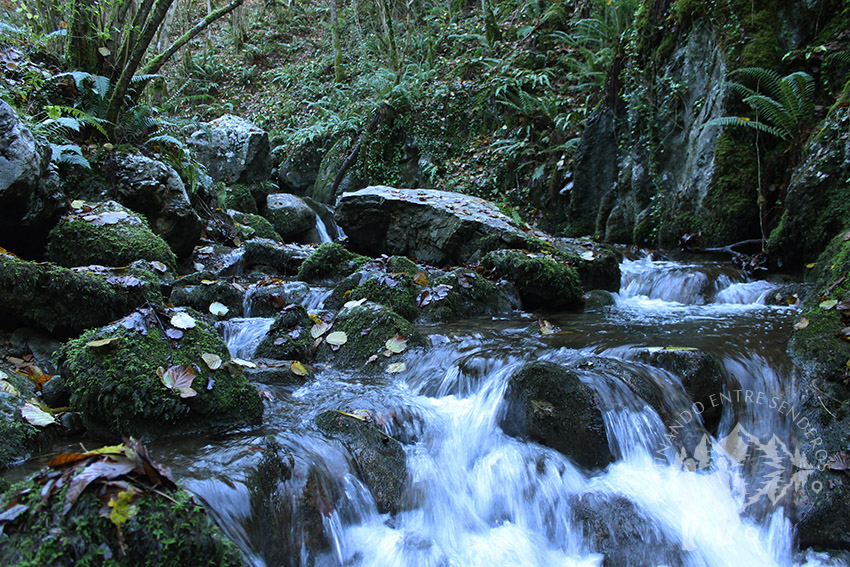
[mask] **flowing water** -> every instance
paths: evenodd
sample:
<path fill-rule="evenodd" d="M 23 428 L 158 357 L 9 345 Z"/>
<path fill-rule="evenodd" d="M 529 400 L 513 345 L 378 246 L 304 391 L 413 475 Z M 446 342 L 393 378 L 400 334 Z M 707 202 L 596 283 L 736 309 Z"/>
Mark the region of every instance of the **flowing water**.
<path fill-rule="evenodd" d="M 794 468 L 778 466 L 776 456 L 748 449 L 792 448 L 796 432 L 789 362 L 783 351 L 796 313 L 792 307 L 765 304 L 775 289 L 772 284 L 751 280 L 724 263 L 662 261 L 643 258 L 622 263 L 622 285 L 613 305 L 592 312 L 548 315 L 557 333 L 541 335 L 537 316 L 518 313 L 506 318 L 472 320 L 424 328 L 431 345 L 405 353 L 406 371 L 375 378 L 333 367 L 319 368 L 315 379 L 301 387 L 262 385 L 269 399 L 264 430 L 213 440 L 185 439 L 160 442 L 155 452 L 207 506 L 253 567 L 306 566 L 539 567 L 616 565 L 759 566 L 833 565 L 824 555 L 796 553 L 788 503 L 763 487 L 788 488 Z M 613 462 L 602 470 L 586 471 L 555 450 L 503 433 L 504 397 L 511 376 L 523 363 L 541 359 L 579 369 L 579 378 L 594 390 L 601 404 Z M 407 487 L 399 513 L 381 515 L 353 457 L 340 443 L 327 440 L 312 426 L 315 416 L 328 409 L 360 409 L 384 410 L 393 417 L 383 426 L 386 433 L 402 442 L 406 456 Z M 647 352 L 690 352 L 694 349 L 714 356 L 725 372 L 717 392 L 719 415 L 711 427 L 684 392 L 681 376 L 642 362 Z M 224 332 L 233 355 L 248 359 L 272 320 L 246 317 L 229 321 Z M 622 368 L 649 381 L 669 410 L 664 417 L 633 393 L 611 368 Z M 770 396 L 786 402 L 785 410 L 768 402 Z M 316 293 L 312 307 L 320 306 L 323 292 Z"/>

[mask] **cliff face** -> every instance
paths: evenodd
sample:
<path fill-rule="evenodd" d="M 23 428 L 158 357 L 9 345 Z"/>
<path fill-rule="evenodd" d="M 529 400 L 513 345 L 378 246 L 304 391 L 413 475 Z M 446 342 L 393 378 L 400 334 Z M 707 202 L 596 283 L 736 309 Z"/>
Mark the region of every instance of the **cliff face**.
<path fill-rule="evenodd" d="M 821 80 L 814 96 L 826 106 L 833 104 L 838 81 L 825 78 L 825 50 L 837 50 L 845 34 L 840 31 L 850 17 L 841 8 L 792 2 L 714 2 L 657 0 L 643 3 L 621 57 L 623 72 L 609 74 L 609 85 L 619 83 L 616 96 L 598 107 L 586 125 L 576 159 L 572 178 L 564 189 L 570 199 L 565 212 L 568 233 L 591 234 L 609 241 L 666 247 L 675 246 L 682 234 L 703 232 L 702 245 L 722 245 L 769 234 L 791 204 L 786 196 L 793 166 L 808 159 L 798 151 L 789 151 L 787 142 L 750 129 L 712 126 L 706 123 L 724 116 L 748 116 L 750 109 L 728 91 L 726 82 L 729 71 L 746 67 L 762 67 L 783 74 L 803 69 Z M 803 187 L 793 189 L 795 195 L 812 185 L 802 180 Z M 822 250 L 830 235 L 825 235 L 818 244 Z M 825 152 L 809 146 L 806 151 Z"/>

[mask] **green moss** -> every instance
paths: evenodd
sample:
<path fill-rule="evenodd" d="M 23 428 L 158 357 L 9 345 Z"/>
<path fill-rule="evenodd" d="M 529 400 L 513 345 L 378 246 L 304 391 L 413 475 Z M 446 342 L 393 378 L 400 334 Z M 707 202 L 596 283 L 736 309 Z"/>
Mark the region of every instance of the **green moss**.
<path fill-rule="evenodd" d="M 249 213 L 254 215 L 258 215 L 258 208 L 250 187 L 244 184 L 235 184 L 226 188 L 225 196 L 225 208 L 232 209 L 245 213 Z"/>
<path fill-rule="evenodd" d="M 66 268 L 50 264 L 37 264 L 23 261 L 6 254 L 0 254 L 0 319 L 7 325 L 29 325 L 62 335 L 76 334 L 88 328 L 104 324 L 122 316 L 149 299 L 156 301 L 159 292 L 147 281 L 131 287 L 110 283 L 105 277 L 85 272 L 75 272 Z"/>
<path fill-rule="evenodd" d="M 421 316 L 428 321 L 446 321 L 478 315 L 504 313 L 510 310 L 512 306 L 507 298 L 496 285 L 480 275 L 470 270 L 459 268 L 440 277 L 431 282 L 432 286 L 447 285 L 452 287 L 445 298 L 430 303 L 421 308 Z"/>
<path fill-rule="evenodd" d="M 121 541 L 115 525 L 100 513 L 104 504 L 93 489 L 86 489 L 68 514 L 62 513 L 68 484 L 45 499 L 42 498 L 42 483 L 29 480 L 14 486 L 4 496 L 3 509 L 13 497 L 28 509 L 13 521 L 4 524 L 4 538 L 0 544 L 0 563 L 12 567 L 183 567 L 187 565 L 202 567 L 240 567 L 244 565 L 236 547 L 209 518 L 204 509 L 185 490 L 176 490 L 165 496 L 146 490 L 132 503 L 138 510 L 121 529 Z"/>
<path fill-rule="evenodd" d="M 414 320 L 418 315 L 418 309 L 416 303 L 416 298 L 421 289 L 412 282 L 412 276 L 394 276 L 392 280 L 393 284 L 387 283 L 387 275 L 377 275 L 368 278 L 364 283 L 350 290 L 349 294 L 345 297 L 346 301 L 365 298 L 370 301 L 384 305 L 409 320 Z"/>
<path fill-rule="evenodd" d="M 243 305 L 243 294 L 235 288 L 230 282 L 216 281 L 214 283 L 197 285 L 179 285 L 174 287 L 169 300 L 172 305 L 192 307 L 205 315 L 210 315 L 209 307 L 214 302 L 220 302 L 228 308 L 225 318 L 241 316 Z"/>
<path fill-rule="evenodd" d="M 519 250 L 501 250 L 487 253 L 481 263 L 500 276 L 514 282 L 519 291 L 524 307 L 531 308 L 577 308 L 581 303 L 582 290 L 579 278 L 574 268 L 547 257 L 533 256 Z"/>
<path fill-rule="evenodd" d="M 197 318 L 195 328 L 185 330 L 184 335 L 175 345 L 161 334 L 158 324 L 149 325 L 145 334 L 126 328 L 119 323 L 106 328 L 87 331 L 80 338 L 66 342 L 60 354 L 63 376 L 71 393 L 71 407 L 82 413 L 85 425 L 94 434 L 108 436 L 128 435 L 151 438 L 180 433 L 217 431 L 261 422 L 263 407 L 259 395 L 246 379 L 239 368 L 228 364 L 215 371 L 210 370 L 200 356 L 205 353 L 216 354 L 226 361 L 230 358 L 223 341 L 209 324 Z M 157 367 L 167 368 L 173 365 L 193 366 L 197 374 L 191 387 L 198 393 L 195 397 L 183 398 L 163 385 L 157 374 Z M 121 339 L 113 346 L 97 349 L 85 346 L 88 341 L 113 337 Z M 138 321 L 140 314 L 132 314 L 132 321 Z"/>
<path fill-rule="evenodd" d="M 263 339 L 256 349 L 255 356 L 259 358 L 268 358 L 278 360 L 298 360 L 303 361 L 309 358 L 313 341 L 310 331 L 313 324 L 305 308 L 300 305 L 290 305 L 278 314 L 269 332 Z"/>
<path fill-rule="evenodd" d="M 23 398 L 0 392 L 0 437 L 3 441 L 0 445 L 0 471 L 5 469 L 26 459 L 41 445 L 44 436 L 43 431 L 31 425 L 22 419 L 20 411 L 25 402 Z"/>
<path fill-rule="evenodd" d="M 338 243 L 326 243 L 319 246 L 302 264 L 298 272 L 298 278 L 307 281 L 330 280 L 338 279 L 349 275 L 367 262 L 369 258 L 352 253 Z"/>
<path fill-rule="evenodd" d="M 70 267 L 97 264 L 109 266 L 125 266 L 139 259 L 162 262 L 172 270 L 176 270 L 176 257 L 162 238 L 153 233 L 143 219 L 117 204 L 104 203 L 94 207 L 92 214 L 101 214 L 113 211 L 126 214 L 126 217 L 110 224 L 94 224 L 82 216 L 72 215 L 64 218 L 52 229 L 49 235 L 47 258 L 59 264 Z"/>
<path fill-rule="evenodd" d="M 386 364 L 387 359 L 380 355 L 386 349 L 385 342 L 398 334 L 408 339 L 408 346 L 422 344 L 423 339 L 420 333 L 403 317 L 382 305 L 368 302 L 360 306 L 342 309 L 337 316 L 333 329 L 345 332 L 348 340 L 334 353 L 325 343 L 321 347 L 321 354 L 325 357 L 332 357 L 335 362 L 356 366 L 363 365 L 374 354 L 378 354 L 380 359 L 363 368 L 381 372 Z"/>
<path fill-rule="evenodd" d="M 284 242 L 284 240 L 275 230 L 269 221 L 263 217 L 256 214 L 252 214 L 240 212 L 233 213 L 233 219 L 236 223 L 242 234 L 243 239 L 249 239 L 255 237 L 270 239 L 280 242 Z"/>

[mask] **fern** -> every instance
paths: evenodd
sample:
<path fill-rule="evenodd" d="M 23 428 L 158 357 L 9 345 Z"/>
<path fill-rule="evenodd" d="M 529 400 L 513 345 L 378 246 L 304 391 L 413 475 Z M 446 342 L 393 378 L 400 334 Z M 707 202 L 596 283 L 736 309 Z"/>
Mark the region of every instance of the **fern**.
<path fill-rule="evenodd" d="M 91 169 L 89 162 L 83 155 L 79 146 L 73 144 L 59 145 L 51 143 L 51 162 L 58 165 L 62 164 L 75 165 L 83 167 L 87 169 Z"/>
<path fill-rule="evenodd" d="M 67 114 L 81 122 L 86 124 L 92 127 L 105 137 L 109 137 L 103 125 L 107 122 L 100 118 L 95 117 L 77 108 L 58 105 L 52 105 L 45 108 L 52 120 L 60 119 L 62 114 Z"/>

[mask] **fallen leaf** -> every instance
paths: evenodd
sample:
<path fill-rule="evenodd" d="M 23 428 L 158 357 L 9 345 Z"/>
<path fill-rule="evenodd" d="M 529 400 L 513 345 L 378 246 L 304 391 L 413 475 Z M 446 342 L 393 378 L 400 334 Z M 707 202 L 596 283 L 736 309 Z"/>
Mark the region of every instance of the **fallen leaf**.
<path fill-rule="evenodd" d="M 366 360 L 365 364 L 367 364 L 367 365 L 377 360 L 378 356 L 379 355 L 373 354 Z"/>
<path fill-rule="evenodd" d="M 339 346 L 343 345 L 347 343 L 348 338 L 345 332 L 341 331 L 337 331 L 329 334 L 325 339 L 328 344 L 332 346 Z"/>
<path fill-rule="evenodd" d="M 794 325 L 794 329 L 799 331 L 800 330 L 807 328 L 809 326 L 810 322 L 807 317 L 803 317 Z"/>
<path fill-rule="evenodd" d="M 166 330 L 167 337 L 174 340 L 180 340 L 184 335 L 183 331 L 178 329 L 170 328 Z"/>
<path fill-rule="evenodd" d="M 110 56 L 111 52 L 108 48 L 107 48 L 103 46 L 102 46 L 97 49 L 98 53 L 104 57 Z"/>
<path fill-rule="evenodd" d="M 216 370 L 221 368 L 223 362 L 220 356 L 212 353 L 202 353 L 201 357 L 207 366 L 211 370 Z"/>
<path fill-rule="evenodd" d="M 400 335 L 396 335 L 385 342 L 386 349 L 393 353 L 398 354 L 406 350 L 408 340 Z"/>
<path fill-rule="evenodd" d="M 83 208 L 85 206 L 85 202 L 81 200 L 75 200 L 70 203 L 71 208 L 76 209 L 78 210 Z"/>
<path fill-rule="evenodd" d="M 134 488 L 130 487 L 127 490 L 118 492 L 118 498 L 110 498 L 108 505 L 110 509 L 109 516 L 111 522 L 115 525 L 119 527 L 123 525 L 130 519 L 136 515 L 138 511 L 138 506 L 131 503 L 139 493 Z"/>
<path fill-rule="evenodd" d="M 829 299 L 831 300 L 825 300 L 819 303 L 819 307 L 823 309 L 828 310 L 832 309 L 837 306 L 839 302 L 838 301 L 834 299 Z"/>
<path fill-rule="evenodd" d="M 214 281 L 216 280 L 202 279 L 200 283 L 203 285 L 208 286 L 213 285 L 218 282 Z"/>
<path fill-rule="evenodd" d="M 159 261 L 151 261 L 151 266 L 157 271 L 161 273 L 163 273 L 167 272 L 167 266 L 163 263 Z"/>
<path fill-rule="evenodd" d="M 231 360 L 233 363 L 243 367 L 250 368 L 257 368 L 257 365 L 255 363 L 239 358 L 234 357 Z"/>
<path fill-rule="evenodd" d="M 135 469 L 135 463 L 124 461 L 118 462 L 107 460 L 93 462 L 87 466 L 78 474 L 73 479 L 70 483 L 65 496 L 65 504 L 63 508 L 63 514 L 67 514 L 88 485 L 97 480 L 110 480 L 127 474 Z"/>
<path fill-rule="evenodd" d="M 554 326 L 549 321 L 544 319 L 539 319 L 539 326 L 541 334 L 546 335 L 551 335 L 555 334 L 556 330 Z"/>
<path fill-rule="evenodd" d="M 179 329 L 190 329 L 195 327 L 196 323 L 195 319 L 188 314 L 189 313 L 181 312 L 173 316 L 170 320 L 171 325 Z"/>
<path fill-rule="evenodd" d="M 390 364 L 387 368 L 387 373 L 398 373 L 402 372 L 406 370 L 406 364 L 403 362 L 397 362 L 399 363 Z"/>
<path fill-rule="evenodd" d="M 21 415 L 27 422 L 35 426 L 44 427 L 57 423 L 55 417 L 51 414 L 47 412 L 30 402 L 27 402 L 21 409 Z"/>
<path fill-rule="evenodd" d="M 351 308 L 361 306 L 368 300 L 366 298 L 362 298 L 359 300 L 354 300 L 346 302 L 343 307 L 346 308 Z"/>
<path fill-rule="evenodd" d="M 421 287 L 428 287 L 428 280 L 427 276 L 424 272 L 420 271 L 413 276 L 413 282 Z"/>
<path fill-rule="evenodd" d="M 292 373 L 298 376 L 306 376 L 308 372 L 304 365 L 298 361 L 292 361 L 290 364 L 290 369 Z"/>
<path fill-rule="evenodd" d="M 196 397 L 197 393 L 191 386 L 196 376 L 195 370 L 192 367 L 184 365 L 174 365 L 165 370 L 161 367 L 156 371 L 163 385 L 179 394 L 181 398 Z"/>
<path fill-rule="evenodd" d="M 322 321 L 315 323 L 311 329 L 311 335 L 314 340 L 320 337 L 331 328 L 332 324 Z"/>
<path fill-rule="evenodd" d="M 120 337 L 112 337 L 108 338 L 90 341 L 86 343 L 86 347 L 87 346 L 94 349 L 102 349 L 105 347 L 113 345 L 120 340 Z"/>
<path fill-rule="evenodd" d="M 809 269 L 811 269 L 815 267 L 817 263 L 813 262 L 812 263 L 806 264 L 806 268 Z"/>
<path fill-rule="evenodd" d="M 585 251 L 580 254 L 580 258 L 587 261 L 591 261 L 594 259 L 594 255 L 592 251 Z"/>
<path fill-rule="evenodd" d="M 20 395 L 18 391 L 11 383 L 6 381 L 7 380 L 0 379 L 0 391 L 16 396 Z"/>
<path fill-rule="evenodd" d="M 225 315 L 229 312 L 229 308 L 223 304 L 219 302 L 213 302 L 209 307 L 209 311 L 214 315 L 221 317 Z"/>

